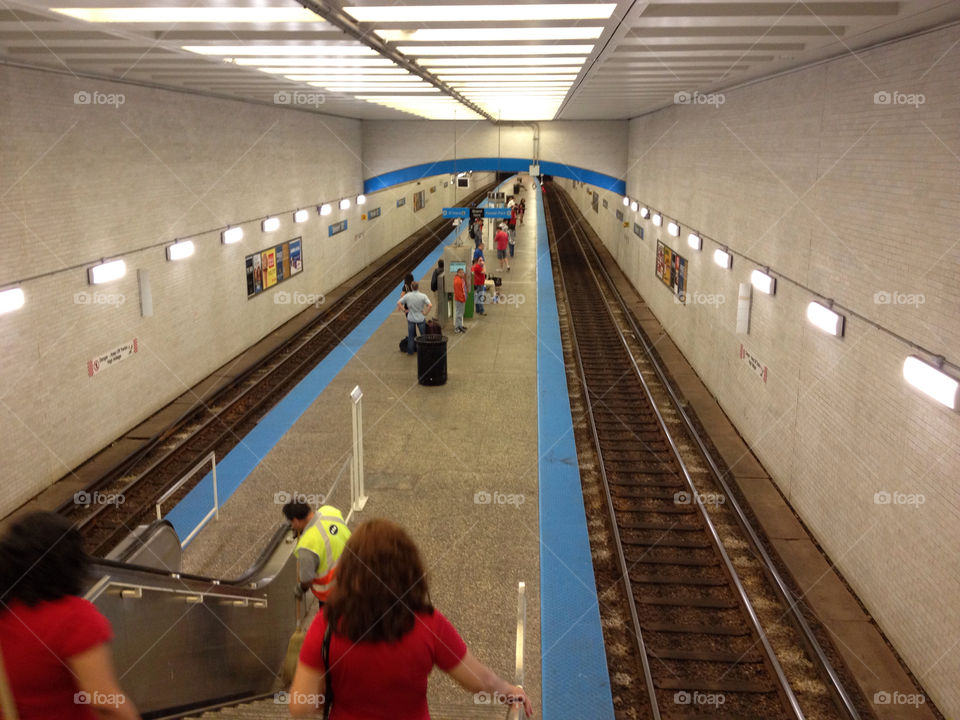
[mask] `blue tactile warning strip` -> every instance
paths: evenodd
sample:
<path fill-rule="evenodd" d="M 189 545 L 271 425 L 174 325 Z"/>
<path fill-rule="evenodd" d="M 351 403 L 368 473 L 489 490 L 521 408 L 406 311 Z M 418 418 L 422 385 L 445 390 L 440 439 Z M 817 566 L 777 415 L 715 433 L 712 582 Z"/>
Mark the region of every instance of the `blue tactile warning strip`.
<path fill-rule="evenodd" d="M 223 504 L 246 479 L 252 471 L 290 429 L 371 336 L 396 309 L 396 300 L 402 288 L 398 285 L 395 292 L 391 293 L 302 380 L 273 408 L 264 416 L 236 447 L 217 461 L 217 492 L 219 504 Z M 213 475 L 209 473 L 164 517 L 172 523 L 180 538 L 186 538 L 200 525 L 213 506 Z M 443 247 L 453 241 L 457 231 L 452 231 L 420 264 L 413 272 L 415 277 L 421 277 L 431 269 L 442 255 Z M 513 182 L 511 178 L 499 186 L 498 190 Z M 465 232 L 468 226 L 465 222 L 459 232 Z M 486 199 L 480 204 L 486 206 Z"/>
<path fill-rule="evenodd" d="M 524 158 L 475 157 L 477 158 L 461 158 L 411 166 L 382 174 L 368 179 L 364 181 L 364 192 L 369 194 L 395 185 L 441 174 L 471 171 L 526 173 L 529 169 L 531 160 Z M 593 170 L 549 161 L 540 161 L 541 174 L 569 178 L 575 180 L 620 194 L 626 194 L 625 181 Z"/>
<path fill-rule="evenodd" d="M 541 540 L 541 563 L 542 717 L 546 720 L 613 720 L 614 712 L 586 521 L 566 378 L 552 269 L 541 193 L 537 191 L 537 213 L 538 407 L 539 501 Z"/>

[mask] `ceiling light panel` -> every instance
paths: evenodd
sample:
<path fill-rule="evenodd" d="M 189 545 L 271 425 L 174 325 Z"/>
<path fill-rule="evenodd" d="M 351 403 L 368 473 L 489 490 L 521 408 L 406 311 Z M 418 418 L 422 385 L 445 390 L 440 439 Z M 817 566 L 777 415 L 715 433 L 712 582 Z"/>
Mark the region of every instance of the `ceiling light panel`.
<path fill-rule="evenodd" d="M 576 27 L 529 27 L 507 28 L 451 28 L 437 29 L 391 30 L 380 29 L 374 30 L 380 37 L 389 42 L 437 42 L 441 43 L 460 42 L 470 42 L 550 40 L 573 40 L 596 39 L 603 33 L 603 26 L 578 26 Z"/>
<path fill-rule="evenodd" d="M 204 55 L 214 55 L 227 57 L 244 56 L 265 56 L 274 55 L 279 56 L 314 57 L 335 56 L 369 56 L 378 54 L 373 49 L 361 44 L 352 45 L 200 45 L 183 46 L 182 50 Z"/>
<path fill-rule="evenodd" d="M 444 45 L 422 46 L 401 46 L 396 48 L 400 53 L 416 58 L 428 56 L 453 56 L 462 57 L 467 54 L 479 56 L 542 55 L 589 55 L 593 49 L 593 44 L 571 44 L 567 45 L 552 44 L 548 45 L 488 45 L 464 46 Z M 497 40 L 504 39 L 497 36 Z"/>
<path fill-rule="evenodd" d="M 459 68 L 493 67 L 498 69 L 502 66 L 512 66 L 516 67 L 527 66 L 572 66 L 581 67 L 586 60 L 584 56 L 558 56 L 554 57 L 461 57 L 425 58 L 420 64 L 435 71 L 445 67 L 453 71 Z"/>
<path fill-rule="evenodd" d="M 240 58 L 229 58 L 225 61 L 240 66 L 258 66 L 275 67 L 288 66 L 293 67 L 306 66 L 313 67 L 321 64 L 325 67 L 342 67 L 347 68 L 359 66 L 394 66 L 393 62 L 389 58 L 355 57 L 269 57 L 244 57 Z"/>
<path fill-rule="evenodd" d="M 370 6 L 343 8 L 346 12 L 360 22 L 381 23 L 411 23 L 489 21 L 493 14 L 498 22 L 518 21 L 607 19 L 616 7 L 615 3 L 517 5 L 431 5 L 409 6 Z"/>
<path fill-rule="evenodd" d="M 116 8 L 51 8 L 51 10 L 83 21 L 97 23 L 142 23 L 165 24 L 200 23 L 232 24 L 241 23 L 325 23 L 324 19 L 311 11 L 301 7 L 120 7 Z"/>

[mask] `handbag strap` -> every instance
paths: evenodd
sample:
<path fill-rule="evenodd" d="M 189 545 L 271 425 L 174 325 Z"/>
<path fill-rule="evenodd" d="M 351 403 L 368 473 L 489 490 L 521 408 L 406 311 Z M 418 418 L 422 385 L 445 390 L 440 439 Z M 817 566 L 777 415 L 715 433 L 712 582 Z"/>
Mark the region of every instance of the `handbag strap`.
<path fill-rule="evenodd" d="M 8 720 L 19 720 L 19 717 L 13 695 L 3 661 L 2 650 L 0 648 L 0 709 L 2 709 L 4 718 Z"/>
<path fill-rule="evenodd" d="M 332 679 L 330 675 L 330 662 L 329 657 L 332 632 L 332 626 L 328 623 L 325 629 L 322 645 L 322 659 L 325 679 L 324 704 L 323 720 L 328 720 L 331 710 L 333 699 Z"/>

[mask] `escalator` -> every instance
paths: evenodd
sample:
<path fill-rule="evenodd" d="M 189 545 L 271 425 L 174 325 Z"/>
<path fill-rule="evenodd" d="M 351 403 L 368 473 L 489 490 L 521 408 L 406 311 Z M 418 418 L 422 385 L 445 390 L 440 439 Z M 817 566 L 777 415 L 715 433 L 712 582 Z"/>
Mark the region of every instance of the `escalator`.
<path fill-rule="evenodd" d="M 288 641 L 295 628 L 295 601 L 296 565 L 292 554 L 295 544 L 289 524 L 279 525 L 253 565 L 239 579 L 221 580 L 180 573 L 180 541 L 169 522 L 161 521 L 139 528 L 111 556 L 92 565 L 92 582 L 85 595 L 111 623 L 115 637 L 111 646 L 120 684 L 145 718 L 169 718 L 202 713 L 205 709 L 265 698 L 280 711 L 276 717 L 287 717 L 287 706 L 274 702 Z"/>

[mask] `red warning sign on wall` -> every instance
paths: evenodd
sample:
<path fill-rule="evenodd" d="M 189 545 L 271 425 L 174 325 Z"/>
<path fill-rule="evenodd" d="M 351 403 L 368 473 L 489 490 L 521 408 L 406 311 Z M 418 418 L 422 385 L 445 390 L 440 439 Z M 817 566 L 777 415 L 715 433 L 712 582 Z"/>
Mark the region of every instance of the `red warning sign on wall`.
<path fill-rule="evenodd" d="M 130 357 L 138 351 L 138 340 L 135 338 L 118 347 L 88 361 L 88 376 L 92 377 L 102 370 L 127 358 Z"/>

